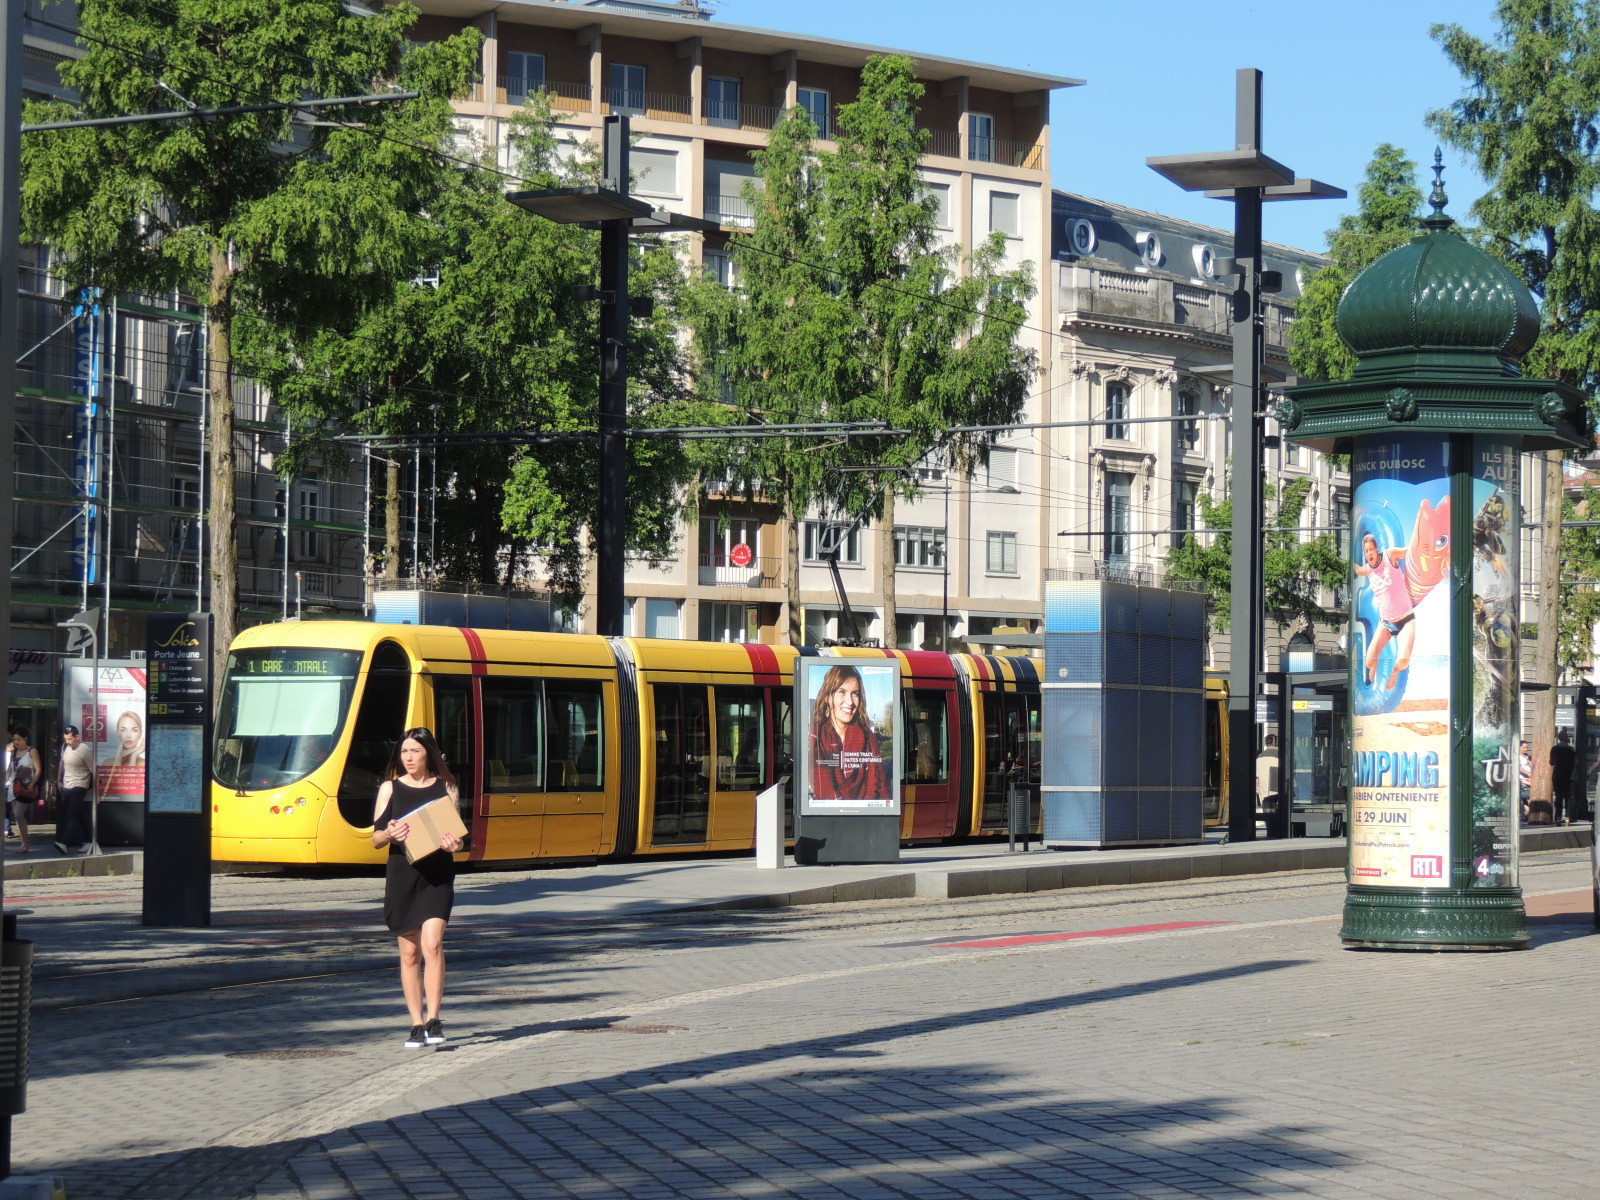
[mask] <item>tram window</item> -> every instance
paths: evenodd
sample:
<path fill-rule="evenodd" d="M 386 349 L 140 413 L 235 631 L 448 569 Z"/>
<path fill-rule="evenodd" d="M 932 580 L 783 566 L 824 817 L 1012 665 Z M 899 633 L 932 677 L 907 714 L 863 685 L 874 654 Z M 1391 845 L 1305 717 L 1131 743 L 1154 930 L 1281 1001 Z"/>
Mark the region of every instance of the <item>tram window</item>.
<path fill-rule="evenodd" d="M 775 779 L 793 775 L 792 709 L 792 690 L 771 689 L 768 693 L 772 707 L 776 762 Z M 793 787 L 788 789 L 788 803 L 792 804 Z"/>
<path fill-rule="evenodd" d="M 715 691 L 718 787 L 730 790 L 754 790 L 763 785 L 765 778 L 766 752 L 761 690 L 755 688 L 718 686 Z"/>
<path fill-rule="evenodd" d="M 365 828 L 372 823 L 374 799 L 389 762 L 397 738 L 406 727 L 411 678 L 410 661 L 403 650 L 393 642 L 383 642 L 374 653 L 366 682 L 360 694 L 348 753 L 338 788 L 338 802 L 342 817 L 355 828 Z"/>
<path fill-rule="evenodd" d="M 321 765 L 344 726 L 354 697 L 360 654 L 353 652 L 278 646 L 272 649 L 237 651 L 230 654 L 216 727 L 213 773 L 220 783 L 237 788 L 278 787 L 303 777 Z"/>
<path fill-rule="evenodd" d="M 485 779 L 485 790 L 493 792 L 527 792 L 540 790 L 543 774 L 544 732 L 544 698 L 542 681 L 529 678 L 484 678 L 483 685 L 485 760 L 488 768 Z"/>
<path fill-rule="evenodd" d="M 465 814 L 471 814 L 471 798 L 476 795 L 476 783 L 474 755 L 475 731 L 473 727 L 471 696 L 472 680 L 470 676 L 436 675 L 433 679 L 436 718 L 435 737 L 450 770 L 457 780 L 460 791 L 460 806 Z"/>
<path fill-rule="evenodd" d="M 592 791 L 603 787 L 604 747 L 602 737 L 602 709 L 600 684 L 581 681 L 552 680 L 547 682 L 548 726 L 546 789 L 550 791 Z"/>
<path fill-rule="evenodd" d="M 949 739 L 947 692 L 934 689 L 914 689 L 907 696 L 907 754 L 905 782 L 909 784 L 927 784 L 948 782 L 948 761 Z"/>

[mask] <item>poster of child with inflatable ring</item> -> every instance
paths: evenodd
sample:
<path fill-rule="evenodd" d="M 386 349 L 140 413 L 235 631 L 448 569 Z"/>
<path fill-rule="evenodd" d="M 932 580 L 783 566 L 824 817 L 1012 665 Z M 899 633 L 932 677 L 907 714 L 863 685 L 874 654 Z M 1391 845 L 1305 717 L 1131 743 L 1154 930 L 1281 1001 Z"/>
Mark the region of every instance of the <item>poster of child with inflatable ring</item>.
<path fill-rule="evenodd" d="M 1405 887 L 1447 887 L 1450 856 L 1449 752 L 1451 616 L 1447 580 L 1452 559 L 1449 439 L 1421 434 L 1362 442 L 1353 461 L 1351 664 L 1352 730 L 1351 861 L 1354 881 L 1367 885 Z"/>

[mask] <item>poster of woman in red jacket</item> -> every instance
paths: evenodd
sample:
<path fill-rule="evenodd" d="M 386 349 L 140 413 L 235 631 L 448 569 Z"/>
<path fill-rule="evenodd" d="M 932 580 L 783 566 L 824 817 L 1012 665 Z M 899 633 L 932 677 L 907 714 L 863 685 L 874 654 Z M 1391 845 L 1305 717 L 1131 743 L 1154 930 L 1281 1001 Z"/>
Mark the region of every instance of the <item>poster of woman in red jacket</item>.
<path fill-rule="evenodd" d="M 812 805 L 834 808 L 868 808 L 892 811 L 897 807 L 893 784 L 893 715 L 898 675 L 894 664 L 836 665 L 822 673 L 822 662 L 812 662 L 807 682 L 816 684 L 811 696 L 811 720 L 808 751 Z"/>

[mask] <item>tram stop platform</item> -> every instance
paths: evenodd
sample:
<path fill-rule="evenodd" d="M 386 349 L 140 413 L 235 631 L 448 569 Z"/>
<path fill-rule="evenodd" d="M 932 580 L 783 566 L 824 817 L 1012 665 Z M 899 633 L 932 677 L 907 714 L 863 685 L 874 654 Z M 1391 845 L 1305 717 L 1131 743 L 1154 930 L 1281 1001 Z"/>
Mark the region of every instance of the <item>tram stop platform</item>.
<path fill-rule="evenodd" d="M 1054 850 L 1018 843 L 1013 851 L 1004 840 L 901 848 L 899 861 L 888 863 L 794 866 L 761 870 L 751 854 L 662 856 L 590 864 L 511 868 L 529 871 L 539 884 L 533 907 L 556 913 L 591 916 L 656 909 L 747 909 L 909 898 L 959 898 L 1126 884 L 1142 884 L 1342 867 L 1347 857 L 1346 839 L 1338 837 L 1224 843 L 1220 838 L 1193 845 L 1115 849 Z M 15 856 L 15 843 L 6 843 L 4 880 L 82 877 L 141 873 L 144 853 L 138 848 L 106 848 L 98 855 L 59 855 L 47 826 L 34 832 L 32 855 Z M 1520 840 L 1523 853 L 1589 846 L 1593 839 L 1591 823 L 1523 828 Z M 213 873 L 240 874 L 282 871 L 270 865 L 216 863 Z"/>

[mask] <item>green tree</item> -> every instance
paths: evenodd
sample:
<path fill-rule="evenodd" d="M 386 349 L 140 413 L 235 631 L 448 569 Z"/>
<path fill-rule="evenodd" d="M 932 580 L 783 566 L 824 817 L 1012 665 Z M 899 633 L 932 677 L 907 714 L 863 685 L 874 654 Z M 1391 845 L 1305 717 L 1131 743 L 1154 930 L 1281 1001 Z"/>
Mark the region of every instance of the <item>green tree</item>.
<path fill-rule="evenodd" d="M 704 283 L 693 291 L 695 343 L 703 390 L 732 405 L 731 419 L 750 424 L 879 421 L 896 433 L 886 437 L 841 437 L 835 441 L 751 439 L 711 468 L 776 492 L 788 523 L 787 570 L 791 641 L 800 642 L 797 523 L 814 505 L 846 516 L 881 518 L 885 642 L 893 642 L 895 625 L 892 540 L 894 498 L 917 493 L 915 466 L 933 454 L 958 473 L 985 461 L 992 434 L 954 432 L 956 426 L 1011 424 L 1020 417 L 1035 370 L 1034 357 L 1015 342 L 1033 292 L 1031 270 L 1003 266 L 1003 239 L 997 234 L 964 262 L 938 244 L 934 205 L 921 184 L 917 166 L 929 136 L 915 122 L 922 91 L 910 59 L 894 56 L 869 59 L 856 100 L 839 109 L 836 151 L 815 149 L 816 128 L 802 109 L 790 110 L 756 159 L 755 229 L 729 243 L 741 277 L 737 293 Z"/>
<path fill-rule="evenodd" d="M 1435 25 L 1431 33 L 1464 80 L 1465 94 L 1449 107 L 1429 113 L 1428 122 L 1446 143 L 1468 154 L 1490 186 L 1470 210 L 1491 250 L 1519 270 L 1540 304 L 1541 336 L 1523 366 L 1530 375 L 1559 379 L 1591 392 L 1600 378 L 1600 216 L 1593 202 L 1600 175 L 1600 12 L 1585 0 L 1500 0 L 1495 11 L 1498 30 L 1492 42 L 1479 39 L 1455 24 Z M 1542 549 L 1535 577 L 1551 581 L 1560 577 L 1562 482 L 1560 451 L 1546 454 L 1540 485 L 1545 498 Z M 1532 678 L 1548 685 L 1555 684 L 1559 619 L 1560 588 L 1540 588 Z M 1548 795 L 1548 749 L 1554 732 L 1554 688 L 1534 693 L 1535 789 Z"/>
<path fill-rule="evenodd" d="M 597 428 L 599 355 L 596 307 L 574 293 L 579 284 L 593 284 L 598 268 L 598 233 L 534 217 L 504 200 L 506 187 L 537 189 L 596 182 L 593 155 L 568 160 L 558 153 L 547 98 L 535 92 L 524 112 L 506 125 L 506 140 L 517 181 L 488 168 L 451 170 L 428 208 L 412 264 L 335 319 L 313 328 L 271 320 L 245 323 L 251 359 L 312 447 L 318 434 L 354 430 L 373 434 L 539 433 L 514 444 L 446 443 L 435 449 L 439 538 L 435 566 L 444 576 L 493 587 L 506 584 L 537 558 L 559 599 L 574 605 L 583 590 L 584 544 L 598 498 Z M 669 246 L 636 238 L 630 291 L 658 299 L 655 316 L 635 320 L 631 331 L 629 417 L 635 425 L 662 426 L 707 419 L 689 405 L 674 314 L 683 270 Z M 628 542 L 633 551 L 657 558 L 670 554 L 682 492 L 691 472 L 681 443 L 630 440 Z M 399 574 L 398 464 L 390 460 L 384 570 Z"/>
<path fill-rule="evenodd" d="M 1581 498 L 1565 497 L 1561 541 L 1561 597 L 1559 625 L 1558 664 L 1563 670 L 1579 668 L 1592 662 L 1595 627 L 1600 621 L 1600 528 L 1577 525 L 1568 522 L 1600 520 L 1600 489 L 1591 484 L 1584 487 Z"/>
<path fill-rule="evenodd" d="M 1416 179 L 1416 168 L 1401 149 L 1385 142 L 1376 148 L 1359 191 L 1359 211 L 1342 216 L 1337 227 L 1326 234 L 1332 263 L 1313 272 L 1295 306 L 1295 322 L 1291 332 L 1290 364 L 1301 377 L 1310 380 L 1348 379 L 1353 373 L 1357 359 L 1335 329 L 1336 308 L 1351 280 L 1386 252 L 1408 242 L 1415 232 L 1422 195 Z"/>
<path fill-rule="evenodd" d="M 1276 502 L 1276 513 L 1264 530 L 1263 574 L 1266 612 L 1282 628 L 1297 622 L 1331 623 L 1333 619 L 1318 601 L 1319 591 L 1345 585 L 1349 567 L 1333 538 L 1325 534 L 1303 540 L 1299 531 L 1312 480 L 1300 476 L 1279 491 L 1268 485 L 1266 499 L 1269 508 Z M 1199 585 L 1210 599 L 1213 628 L 1226 629 L 1231 619 L 1231 497 L 1216 502 L 1203 494 L 1197 501 L 1206 529 L 1217 531 L 1206 546 L 1192 532 L 1166 556 L 1167 573 L 1170 579 Z"/>
<path fill-rule="evenodd" d="M 33 122 L 166 110 L 209 109 L 378 92 L 395 87 L 421 92 L 419 100 L 329 111 L 313 122 L 280 110 L 28 135 L 23 146 L 22 220 L 24 237 L 56 246 L 70 287 L 197 296 L 205 306 L 208 361 L 207 412 L 210 493 L 210 595 L 219 660 L 236 631 L 238 613 L 233 413 L 234 339 L 246 314 L 315 327 L 385 284 L 410 261 L 425 231 L 423 215 L 445 169 L 433 147 L 443 144 L 451 129 L 450 97 L 470 84 L 481 35 L 471 30 L 442 43 L 412 45 L 406 37 L 418 13 L 400 4 L 359 14 L 338 0 L 188 0 L 155 6 L 138 0 L 80 0 L 80 57 L 61 66 L 63 81 L 79 95 L 79 105 L 30 102 L 24 119 Z"/>

